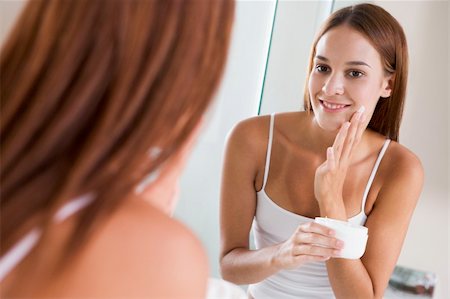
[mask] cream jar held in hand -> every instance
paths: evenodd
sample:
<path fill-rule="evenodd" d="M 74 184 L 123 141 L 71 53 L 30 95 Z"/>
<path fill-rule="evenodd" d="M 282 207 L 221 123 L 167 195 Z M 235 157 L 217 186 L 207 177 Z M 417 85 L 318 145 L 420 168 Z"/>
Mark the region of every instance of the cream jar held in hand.
<path fill-rule="evenodd" d="M 336 231 L 335 237 L 340 240 L 344 241 L 344 247 L 341 251 L 341 258 L 352 259 L 358 259 L 364 254 L 368 237 L 368 230 L 366 226 L 356 225 L 346 221 L 320 217 L 316 217 L 315 222 L 324 226 L 328 227 Z"/>

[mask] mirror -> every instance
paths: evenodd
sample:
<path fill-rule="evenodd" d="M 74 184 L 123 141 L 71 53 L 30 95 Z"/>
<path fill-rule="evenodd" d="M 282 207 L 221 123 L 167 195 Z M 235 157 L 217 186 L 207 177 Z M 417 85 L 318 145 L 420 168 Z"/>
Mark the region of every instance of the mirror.
<path fill-rule="evenodd" d="M 433 298 L 449 298 L 449 228 L 448 224 L 449 214 L 448 190 L 449 182 L 448 168 L 449 162 L 448 156 L 449 150 L 448 144 L 449 132 L 448 122 L 449 114 L 448 67 L 448 16 L 449 7 L 447 1 L 369 1 L 382 7 L 392 14 L 403 26 L 407 39 L 410 57 L 408 87 L 400 135 L 400 142 L 415 153 L 421 159 L 425 172 L 424 188 L 413 216 L 397 265 L 436 273 L 439 279 Z M 326 6 L 324 2 L 306 1 L 295 2 L 279 1 L 278 7 L 261 106 L 261 114 L 303 109 L 303 92 L 310 44 L 313 38 L 313 34 L 322 19 L 327 18 L 325 14 L 312 14 L 320 5 Z M 361 1 L 335 1 L 328 5 L 332 11 Z M 309 13 L 293 8 L 302 5 L 310 7 Z M 306 36 L 299 33 L 306 32 Z"/>

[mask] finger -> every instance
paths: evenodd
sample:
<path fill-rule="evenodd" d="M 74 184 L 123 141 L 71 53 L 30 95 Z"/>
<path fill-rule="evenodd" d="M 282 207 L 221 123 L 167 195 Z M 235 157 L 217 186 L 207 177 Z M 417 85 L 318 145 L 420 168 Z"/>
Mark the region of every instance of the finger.
<path fill-rule="evenodd" d="M 329 248 L 310 244 L 302 244 L 296 246 L 294 252 L 293 252 L 295 256 L 303 255 L 314 256 L 320 256 L 339 257 L 341 253 L 340 249 Z"/>
<path fill-rule="evenodd" d="M 299 245 L 302 244 L 311 244 L 316 246 L 320 246 L 335 249 L 342 249 L 344 244 L 343 241 L 336 239 L 336 238 L 315 233 L 301 233 L 296 236 L 295 240 L 295 244 Z"/>
<path fill-rule="evenodd" d="M 327 159 L 326 164 L 327 162 L 327 168 L 329 171 L 333 171 L 336 167 L 336 163 L 334 153 L 334 151 L 332 147 L 328 147 L 330 148 L 327 148 Z"/>
<path fill-rule="evenodd" d="M 366 117 L 367 116 L 363 113 L 360 119 L 356 135 L 355 142 L 354 140 L 355 146 L 358 145 L 361 139 L 362 135 L 364 132 L 366 128 L 365 121 Z"/>
<path fill-rule="evenodd" d="M 319 256 L 303 255 L 299 255 L 294 258 L 296 262 L 301 264 L 307 262 L 315 262 L 326 261 L 330 259 L 330 256 Z"/>
<path fill-rule="evenodd" d="M 320 234 L 326 236 L 334 237 L 335 236 L 335 232 L 334 230 L 323 225 L 321 225 L 312 221 L 300 225 L 297 230 L 297 234 L 302 233 L 313 233 Z"/>
<path fill-rule="evenodd" d="M 343 123 L 334 141 L 333 146 L 332 146 L 334 150 L 336 162 L 340 160 L 343 144 L 347 136 L 348 130 L 350 126 L 350 122 L 346 122 L 344 123 Z"/>
<path fill-rule="evenodd" d="M 344 143 L 342 151 L 340 163 L 346 164 L 350 158 L 353 151 L 354 145 L 356 145 L 355 140 L 357 139 L 358 127 L 359 129 L 361 123 L 360 120 L 363 113 L 365 109 L 362 105 L 359 110 L 352 115 L 350 129 L 349 127 L 348 132 L 347 137 Z"/>

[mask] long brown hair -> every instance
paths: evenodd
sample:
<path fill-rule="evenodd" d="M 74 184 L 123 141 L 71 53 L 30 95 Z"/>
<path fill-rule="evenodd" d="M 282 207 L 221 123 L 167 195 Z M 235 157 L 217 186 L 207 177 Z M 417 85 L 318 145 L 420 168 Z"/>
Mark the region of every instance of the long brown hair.
<path fill-rule="evenodd" d="M 371 4 L 360 4 L 340 9 L 329 16 L 319 31 L 312 45 L 309 61 L 308 74 L 312 71 L 316 45 L 322 36 L 331 29 L 341 25 L 346 25 L 366 36 L 378 52 L 383 59 L 385 73 L 393 75 L 392 84 L 392 92 L 389 98 L 380 98 L 377 104 L 373 115 L 368 125 L 369 128 L 393 140 L 398 141 L 399 137 L 399 129 L 402 117 L 406 90 L 408 71 L 408 52 L 406 38 L 403 29 L 396 19 L 381 7 Z M 312 112 L 308 87 L 308 77 L 304 93 L 304 107 L 306 111 Z"/>
<path fill-rule="evenodd" d="M 80 212 L 76 227 L 70 239 L 68 248 L 77 248 L 100 220 L 119 206 L 145 176 L 177 153 L 208 107 L 224 68 L 234 12 L 234 2 L 230 0 L 200 1 L 173 0 L 155 1 L 121 1 L 79 0 L 75 1 L 35 0 L 29 2 L 21 14 L 1 52 L 1 129 L 1 194 L 1 254 L 5 253 L 29 227 L 47 227 L 56 211 L 71 199 L 87 192 L 95 193 L 95 201 Z M 156 145 L 162 150 L 157 158 L 149 159 L 148 150 Z"/>

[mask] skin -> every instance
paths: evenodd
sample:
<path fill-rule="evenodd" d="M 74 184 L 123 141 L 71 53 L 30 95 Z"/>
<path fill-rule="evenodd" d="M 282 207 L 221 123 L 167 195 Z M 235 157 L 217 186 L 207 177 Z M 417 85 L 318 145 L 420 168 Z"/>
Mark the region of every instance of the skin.
<path fill-rule="evenodd" d="M 9 298 L 26 298 L 32 294 L 33 298 L 188 298 L 203 298 L 206 294 L 208 271 L 208 263 L 206 254 L 200 242 L 189 229 L 179 222 L 170 217 L 176 204 L 179 178 L 199 131 L 197 127 L 178 154 L 167 161 L 160 171 L 158 178 L 143 191 L 138 194 L 131 194 L 121 207 L 103 223 L 99 226 L 87 244 L 65 270 L 58 277 L 50 276 L 45 272 L 56 262 L 55 257 L 60 253 L 62 246 L 75 222 L 76 215 L 51 228 L 47 241 L 43 243 L 41 252 L 32 252 L 7 278 L 2 285 L 2 295 Z M 29 276 L 30 268 L 34 269 L 32 281 Z M 20 289 L 11 285 L 12 280 L 15 286 L 21 285 Z"/>
<path fill-rule="evenodd" d="M 379 99 L 390 96 L 392 78 L 384 72 L 379 54 L 364 36 L 347 26 L 338 26 L 321 37 L 316 48 L 315 66 L 310 74 L 309 89 L 314 113 L 297 112 L 276 114 L 270 169 L 265 191 L 276 204 L 291 212 L 312 218 L 319 216 L 345 220 L 359 213 L 364 190 L 375 161 L 386 138 L 366 128 Z M 256 207 L 256 192 L 262 189 L 269 127 L 269 116 L 260 116 L 243 121 L 234 128 L 228 139 L 224 163 L 221 196 L 221 269 L 224 279 L 239 284 L 256 283 L 284 269 L 294 269 L 312 261 L 325 261 L 332 288 L 337 298 L 382 298 L 390 276 L 398 258 L 412 214 L 420 194 L 423 182 L 423 170 L 419 159 L 406 148 L 395 142 L 391 142 L 380 165 L 369 193 L 364 210 L 368 218 L 365 225 L 370 233 L 365 254 L 358 260 L 338 259 L 340 250 L 345 244 L 333 237 L 334 231 L 312 222 L 300 225 L 290 238 L 283 243 L 256 250 L 249 250 L 249 235 Z M 344 104 L 349 106 L 337 113 L 326 111 L 321 100 L 335 105 Z M 362 105 L 366 108 L 363 113 L 358 112 Z"/>

